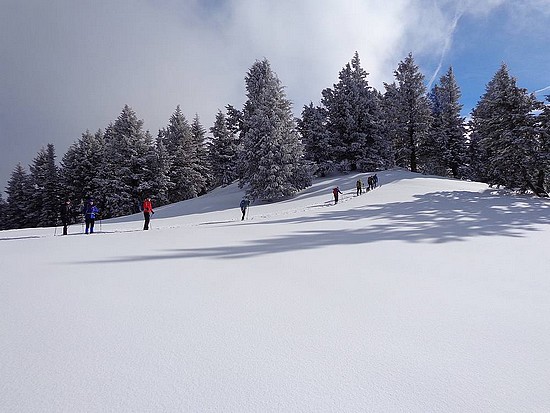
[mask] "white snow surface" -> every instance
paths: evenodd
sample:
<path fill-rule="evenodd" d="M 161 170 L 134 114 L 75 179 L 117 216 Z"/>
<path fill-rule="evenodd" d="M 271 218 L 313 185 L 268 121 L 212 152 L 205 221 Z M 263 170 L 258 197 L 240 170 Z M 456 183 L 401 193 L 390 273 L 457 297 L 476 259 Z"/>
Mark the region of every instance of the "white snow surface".
<path fill-rule="evenodd" d="M 0 412 L 550 412 L 550 201 L 506 193 L 480 184 L 392 170 L 378 173 L 382 187 L 355 197 L 355 180 L 368 174 L 338 176 L 315 181 L 313 186 L 291 199 L 276 203 L 252 204 L 247 221 L 240 221 L 239 201 L 244 193 L 234 185 L 214 190 L 203 197 L 156 209 L 150 231 L 143 231 L 141 214 L 97 223 L 97 234 L 83 235 L 81 225 L 70 226 L 68 236 L 59 236 L 60 228 L 0 231 Z M 331 188 L 338 184 L 345 196 L 333 206 Z"/>

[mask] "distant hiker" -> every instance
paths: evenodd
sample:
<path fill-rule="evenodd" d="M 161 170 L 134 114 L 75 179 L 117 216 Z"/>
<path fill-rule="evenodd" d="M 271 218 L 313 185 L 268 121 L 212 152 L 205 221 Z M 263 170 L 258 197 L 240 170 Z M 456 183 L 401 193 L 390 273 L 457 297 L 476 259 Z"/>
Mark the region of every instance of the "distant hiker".
<path fill-rule="evenodd" d="M 378 185 L 378 179 L 377 174 L 374 174 L 373 179 L 372 177 L 373 181 L 373 185 L 375 189 Z"/>
<path fill-rule="evenodd" d="M 362 193 L 362 184 L 361 180 L 357 180 L 356 185 L 357 192 L 357 196 L 361 195 Z"/>
<path fill-rule="evenodd" d="M 148 230 L 149 229 L 149 225 L 150 219 L 151 214 L 154 214 L 151 201 L 150 198 L 146 198 L 143 202 L 143 207 L 144 221 L 144 230 Z"/>
<path fill-rule="evenodd" d="M 86 204 L 84 213 L 85 217 L 85 224 L 86 226 L 85 233 L 88 234 L 88 231 L 91 235 L 94 231 L 94 228 L 95 220 L 99 212 L 99 210 L 94 204 L 92 199 L 90 199 L 87 204 Z"/>
<path fill-rule="evenodd" d="M 373 185 L 373 179 L 370 175 L 367 179 L 368 187 L 369 192 L 371 190 L 374 188 Z"/>
<path fill-rule="evenodd" d="M 71 204 L 70 200 L 67 199 L 61 206 L 60 211 L 61 219 L 63 226 L 63 235 L 67 235 L 67 230 L 68 228 L 71 211 Z"/>
<path fill-rule="evenodd" d="M 247 209 L 248 208 L 250 204 L 250 200 L 246 199 L 248 198 L 243 198 L 240 203 L 240 207 L 242 214 L 242 219 L 240 220 L 244 220 Z"/>
<path fill-rule="evenodd" d="M 339 203 L 338 202 L 338 200 L 339 194 L 343 194 L 342 193 L 339 189 L 339 187 L 334 187 L 332 191 L 333 193 L 335 204 Z"/>

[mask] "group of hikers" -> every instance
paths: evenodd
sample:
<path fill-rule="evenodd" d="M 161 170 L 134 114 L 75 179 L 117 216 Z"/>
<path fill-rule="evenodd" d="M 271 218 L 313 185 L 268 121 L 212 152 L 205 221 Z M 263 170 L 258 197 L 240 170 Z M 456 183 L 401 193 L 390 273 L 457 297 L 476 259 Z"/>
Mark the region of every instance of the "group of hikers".
<path fill-rule="evenodd" d="M 367 187 L 365 187 L 363 182 L 360 178 L 356 182 L 356 195 L 358 196 L 362 194 L 363 192 L 367 192 L 374 189 L 378 186 L 378 178 L 376 174 L 367 177 Z M 339 194 L 343 194 L 342 193 L 337 185 L 332 191 L 334 199 L 334 204 L 338 204 Z"/>
<path fill-rule="evenodd" d="M 81 208 L 81 212 L 84 216 L 85 228 L 85 234 L 93 234 L 94 230 L 95 222 L 99 215 L 100 210 L 94 203 L 93 199 L 89 199 Z M 67 235 L 72 213 L 72 206 L 71 201 L 68 199 L 61 205 L 60 212 L 61 221 L 63 226 L 63 231 L 62 235 Z M 151 200 L 148 196 L 143 202 L 142 209 L 144 216 L 144 230 L 149 230 L 150 218 L 154 212 Z"/>
<path fill-rule="evenodd" d="M 94 234 L 94 229 L 95 221 L 99 214 L 99 208 L 94 203 L 93 199 L 89 199 L 81 208 L 81 212 L 84 216 L 85 228 L 85 234 Z M 63 235 L 67 235 L 68 227 L 70 223 L 70 219 L 72 214 L 72 206 L 71 202 L 68 198 L 61 206 L 60 211 L 61 220 L 63 227 Z M 363 191 L 367 192 L 374 189 L 378 186 L 378 176 L 376 174 L 367 177 L 367 185 L 366 188 L 361 179 L 356 181 L 357 196 L 361 195 Z M 144 225 L 143 230 L 149 230 L 151 217 L 154 213 L 151 199 L 147 197 L 143 200 L 142 208 L 144 219 Z M 245 220 L 247 211 L 250 205 L 250 200 L 245 196 L 240 203 L 240 208 L 242 215 L 240 220 Z M 343 194 L 337 185 L 332 191 L 334 199 L 334 203 L 337 204 L 339 199 L 339 195 Z"/>

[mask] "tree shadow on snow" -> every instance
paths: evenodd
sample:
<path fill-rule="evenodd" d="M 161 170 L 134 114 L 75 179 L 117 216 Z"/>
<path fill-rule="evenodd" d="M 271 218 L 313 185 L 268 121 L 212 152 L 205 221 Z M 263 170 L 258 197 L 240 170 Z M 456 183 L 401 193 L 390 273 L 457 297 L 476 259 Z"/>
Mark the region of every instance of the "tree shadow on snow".
<path fill-rule="evenodd" d="M 474 237 L 491 236 L 524 237 L 530 232 L 537 231 L 536 226 L 550 225 L 550 202 L 531 198 L 493 196 L 490 190 L 483 193 L 461 191 L 438 192 L 415 196 L 414 201 L 367 205 L 344 211 L 338 210 L 323 211 L 313 216 L 293 217 L 276 220 L 249 222 L 244 225 L 284 225 L 293 224 L 292 229 L 297 224 L 318 223 L 340 221 L 357 221 L 356 227 L 351 229 L 312 229 L 291 232 L 281 237 L 258 239 L 237 245 L 218 246 L 210 248 L 172 249 L 156 255 L 133 257 L 120 257 L 100 262 L 121 262 L 145 260 L 181 259 L 190 258 L 209 258 L 236 259 L 292 251 L 306 250 L 333 245 L 343 245 L 366 244 L 382 241 L 403 241 L 413 243 L 442 243 L 464 241 Z"/>

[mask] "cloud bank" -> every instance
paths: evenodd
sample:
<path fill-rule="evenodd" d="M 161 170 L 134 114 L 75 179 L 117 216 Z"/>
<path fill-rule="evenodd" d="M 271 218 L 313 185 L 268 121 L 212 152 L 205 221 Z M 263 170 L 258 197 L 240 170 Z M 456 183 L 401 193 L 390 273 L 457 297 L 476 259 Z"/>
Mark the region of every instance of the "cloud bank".
<path fill-rule="evenodd" d="M 463 16 L 484 16 L 508 4 L 503 0 L 462 1 L 396 0 L 301 1 L 211 0 L 120 0 L 115 1 L 29 0 L 3 0 L 0 18 L 0 94 L 0 137 L 3 149 L 0 161 L 0 184 L 5 183 L 17 161 L 27 166 L 41 147 L 51 142 L 55 144 L 59 158 L 85 129 L 98 130 L 116 118 L 125 104 L 132 106 L 154 136 L 167 122 L 178 103 L 188 118 L 199 115 L 205 127 L 210 128 L 217 110 L 230 103 L 239 108 L 245 100 L 244 76 L 254 61 L 266 57 L 281 80 L 298 114 L 304 104 L 319 101 L 322 90 L 337 81 L 339 72 L 358 50 L 364 68 L 370 73 L 369 80 L 372 86 L 383 90 L 383 82 L 391 82 L 398 63 L 411 51 L 425 60 L 434 81 L 453 43 L 453 35 Z M 524 1 L 526 8 L 544 8 L 545 0 Z"/>

